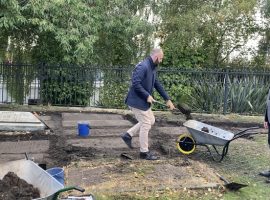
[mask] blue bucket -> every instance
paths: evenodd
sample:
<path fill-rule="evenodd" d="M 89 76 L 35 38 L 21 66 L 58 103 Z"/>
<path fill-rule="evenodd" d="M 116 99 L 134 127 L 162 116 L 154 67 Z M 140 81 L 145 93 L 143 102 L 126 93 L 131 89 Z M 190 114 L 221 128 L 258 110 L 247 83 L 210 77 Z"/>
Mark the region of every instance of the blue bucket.
<path fill-rule="evenodd" d="M 79 122 L 78 125 L 78 135 L 84 137 L 88 136 L 90 133 L 91 135 L 90 131 L 91 127 L 90 127 L 89 123 L 87 123 Z"/>
<path fill-rule="evenodd" d="M 46 170 L 46 172 L 47 172 L 59 182 L 63 185 L 64 185 L 64 172 L 63 168 L 57 167 L 53 168 L 51 168 Z"/>

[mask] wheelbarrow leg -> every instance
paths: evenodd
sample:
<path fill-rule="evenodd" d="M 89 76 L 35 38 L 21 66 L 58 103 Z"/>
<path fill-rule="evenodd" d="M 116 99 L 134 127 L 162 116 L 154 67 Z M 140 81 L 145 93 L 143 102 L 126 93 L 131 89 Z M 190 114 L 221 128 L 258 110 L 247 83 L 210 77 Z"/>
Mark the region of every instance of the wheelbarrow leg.
<path fill-rule="evenodd" d="M 216 153 L 219 157 L 220 158 L 216 159 L 211 150 L 209 146 L 207 145 L 205 145 L 201 144 L 201 145 L 206 147 L 212 159 L 217 162 L 221 162 L 227 154 L 229 145 L 229 142 L 224 145 L 226 146 L 224 146 L 221 154 L 219 153 L 215 145 L 212 145 L 212 146 Z"/>
<path fill-rule="evenodd" d="M 244 133 L 249 130 L 257 129 L 260 127 L 251 127 L 249 128 L 248 128 L 239 132 L 234 135 L 234 137 L 225 144 L 222 152 L 221 159 L 218 161 L 221 162 L 226 155 L 227 155 L 229 147 L 230 142 L 232 142 L 232 141 L 241 137 L 247 134 L 248 133 Z M 252 133 L 255 134 L 259 134 L 257 133 Z"/>

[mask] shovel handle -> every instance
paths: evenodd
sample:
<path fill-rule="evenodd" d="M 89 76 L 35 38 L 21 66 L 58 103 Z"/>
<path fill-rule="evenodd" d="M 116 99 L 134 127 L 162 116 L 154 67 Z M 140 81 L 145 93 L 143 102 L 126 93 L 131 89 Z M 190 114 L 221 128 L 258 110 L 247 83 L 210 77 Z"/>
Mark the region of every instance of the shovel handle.
<path fill-rule="evenodd" d="M 169 107 L 165 104 L 161 102 L 154 100 L 153 102 L 158 104 L 164 107 L 168 108 Z M 173 109 L 176 110 L 182 112 L 178 109 L 177 108 Z"/>
<path fill-rule="evenodd" d="M 220 179 L 221 180 L 223 181 L 227 184 L 229 184 L 229 181 L 224 178 L 224 177 L 217 173 L 216 174 Z"/>
<path fill-rule="evenodd" d="M 191 117 L 190 112 L 183 111 L 185 112 L 181 111 L 179 108 L 175 108 L 172 110 L 170 111 L 176 111 L 180 112 L 186 116 L 186 120 L 188 120 L 192 119 L 192 115 Z M 167 108 L 169 107 L 165 104 L 155 100 L 153 102 L 163 106 Z"/>
<path fill-rule="evenodd" d="M 167 105 L 158 101 L 154 100 L 153 102 L 165 107 L 167 107 Z"/>

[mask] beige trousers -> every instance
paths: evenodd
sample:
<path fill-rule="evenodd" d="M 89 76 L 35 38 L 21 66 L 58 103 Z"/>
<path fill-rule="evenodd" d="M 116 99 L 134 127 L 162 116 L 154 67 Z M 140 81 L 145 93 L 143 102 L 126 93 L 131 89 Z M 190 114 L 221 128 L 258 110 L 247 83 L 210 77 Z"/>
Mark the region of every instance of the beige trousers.
<path fill-rule="evenodd" d="M 148 134 L 151 127 L 155 122 L 155 117 L 150 107 L 147 111 L 145 111 L 131 107 L 130 108 L 131 110 L 135 116 L 138 121 L 138 123 L 136 124 L 131 128 L 127 131 L 132 137 L 139 134 L 140 150 L 140 152 L 145 152 L 149 151 L 148 144 Z"/>

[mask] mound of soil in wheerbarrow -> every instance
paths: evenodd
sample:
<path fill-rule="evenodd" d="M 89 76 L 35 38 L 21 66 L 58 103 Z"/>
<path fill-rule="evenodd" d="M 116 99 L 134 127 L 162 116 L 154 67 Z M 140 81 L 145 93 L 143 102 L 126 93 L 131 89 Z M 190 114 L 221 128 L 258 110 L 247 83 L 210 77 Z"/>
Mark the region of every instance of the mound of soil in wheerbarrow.
<path fill-rule="evenodd" d="M 19 200 L 17 199 L 24 200 L 29 200 L 33 199 L 41 197 L 40 196 L 40 191 L 32 185 L 27 183 L 26 181 L 18 177 L 15 173 L 11 172 L 9 172 L 2 178 L 4 179 L 0 180 L 0 199 L 7 200 Z"/>

